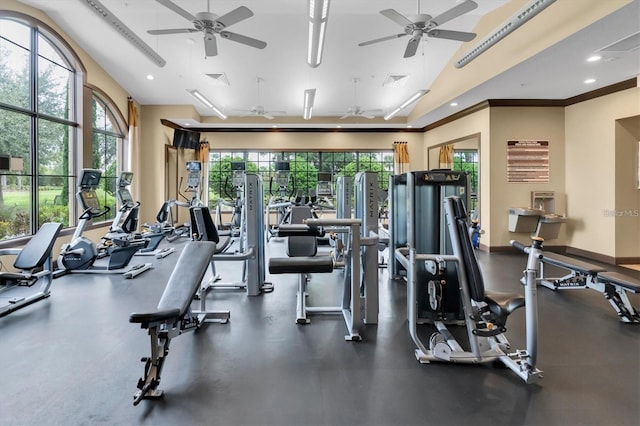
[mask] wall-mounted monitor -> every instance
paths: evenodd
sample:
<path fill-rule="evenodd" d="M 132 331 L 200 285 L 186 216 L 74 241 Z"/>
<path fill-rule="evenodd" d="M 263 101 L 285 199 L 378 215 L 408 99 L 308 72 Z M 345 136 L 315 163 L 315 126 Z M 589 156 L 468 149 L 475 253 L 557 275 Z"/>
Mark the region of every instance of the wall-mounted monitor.
<path fill-rule="evenodd" d="M 173 142 L 173 146 L 177 148 L 192 149 L 196 149 L 199 147 L 200 139 L 200 133 L 198 132 L 182 130 L 183 129 L 175 129 L 174 132 Z"/>

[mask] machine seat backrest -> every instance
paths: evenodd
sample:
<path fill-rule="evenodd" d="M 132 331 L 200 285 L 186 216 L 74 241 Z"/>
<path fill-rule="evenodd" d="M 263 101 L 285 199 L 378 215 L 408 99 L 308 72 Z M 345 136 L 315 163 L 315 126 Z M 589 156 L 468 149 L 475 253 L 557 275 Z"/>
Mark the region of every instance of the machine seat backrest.
<path fill-rule="evenodd" d="M 190 216 L 192 231 L 195 240 L 204 241 L 211 241 L 217 244 L 220 242 L 220 237 L 212 218 L 208 207 L 204 206 L 197 206 L 195 207 L 190 207 Z"/>
<path fill-rule="evenodd" d="M 467 213 L 461 197 L 448 197 L 446 203 L 451 203 L 452 211 L 454 212 L 455 228 L 454 234 L 450 237 L 457 239 L 462 251 L 462 259 L 469 287 L 471 298 L 477 302 L 481 302 L 485 300 L 485 287 L 483 277 L 468 232 Z"/>
<path fill-rule="evenodd" d="M 43 265 L 52 252 L 53 246 L 62 227 L 62 223 L 56 223 L 50 222 L 42 225 L 38 231 L 23 248 L 16 258 L 13 266 L 17 269 L 28 271 Z"/>
<path fill-rule="evenodd" d="M 315 256 L 317 252 L 317 240 L 315 236 L 289 236 L 287 242 L 287 255 L 291 257 L 308 256 Z M 290 224 L 300 224 L 304 223 L 304 219 L 313 218 L 311 210 L 308 206 L 291 206 L 291 217 Z"/>
<path fill-rule="evenodd" d="M 125 233 L 130 234 L 134 233 L 138 230 L 139 206 L 134 206 L 126 217 L 122 225 L 122 229 Z"/>

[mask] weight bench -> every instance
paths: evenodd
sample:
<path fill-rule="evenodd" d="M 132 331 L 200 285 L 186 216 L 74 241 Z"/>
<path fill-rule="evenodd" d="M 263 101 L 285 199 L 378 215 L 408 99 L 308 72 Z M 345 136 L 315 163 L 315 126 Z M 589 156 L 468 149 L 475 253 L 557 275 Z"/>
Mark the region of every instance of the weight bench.
<path fill-rule="evenodd" d="M 0 316 L 7 315 L 12 312 L 35 302 L 50 296 L 50 288 L 53 278 L 53 262 L 52 249 L 62 227 L 61 223 L 45 223 L 23 248 L 14 248 L 0 249 L 0 257 L 7 255 L 16 255 L 13 265 L 17 272 L 0 272 Z M 36 283 L 40 283 L 39 287 L 33 288 Z"/>
<path fill-rule="evenodd" d="M 165 359 L 168 354 L 170 342 L 172 338 L 189 331 L 194 331 L 198 329 L 206 322 L 213 322 L 226 323 L 230 317 L 229 311 L 206 311 L 204 297 L 201 301 L 202 310 L 197 311 L 191 309 L 191 304 L 198 290 L 207 270 L 209 263 L 215 251 L 215 243 L 206 241 L 191 241 L 186 244 L 168 281 L 164 291 L 155 311 L 144 313 L 132 313 L 129 319 L 130 323 L 139 323 L 143 329 L 147 329 L 151 342 L 151 356 L 140 359 L 145 363 L 144 376 L 138 380 L 138 390 L 134 396 L 134 405 L 138 404 L 142 399 L 157 399 L 163 395 L 163 391 L 158 389 Z"/>
<path fill-rule="evenodd" d="M 627 293 L 640 293 L 640 280 L 635 279 L 616 272 L 609 272 L 603 267 L 554 253 L 544 253 L 540 267 L 540 276 L 537 283 L 553 290 L 589 288 L 601 292 L 610 303 L 623 323 L 640 323 L 640 315 L 630 302 Z M 570 271 L 562 277 L 552 278 L 544 276 L 544 264 L 552 265 Z"/>

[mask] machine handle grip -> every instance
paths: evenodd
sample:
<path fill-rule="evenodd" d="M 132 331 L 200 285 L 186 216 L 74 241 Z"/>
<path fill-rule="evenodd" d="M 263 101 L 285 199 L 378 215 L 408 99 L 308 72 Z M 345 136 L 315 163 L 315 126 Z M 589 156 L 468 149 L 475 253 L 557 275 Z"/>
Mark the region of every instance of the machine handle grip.
<path fill-rule="evenodd" d="M 515 240 L 511 240 L 510 243 L 510 245 L 526 253 L 529 247 Z"/>

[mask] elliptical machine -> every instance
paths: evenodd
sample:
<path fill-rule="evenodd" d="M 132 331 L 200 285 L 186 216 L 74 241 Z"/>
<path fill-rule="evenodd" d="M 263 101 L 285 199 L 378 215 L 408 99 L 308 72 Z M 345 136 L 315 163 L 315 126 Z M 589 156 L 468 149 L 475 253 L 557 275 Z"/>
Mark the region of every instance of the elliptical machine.
<path fill-rule="evenodd" d="M 153 256 L 159 259 L 167 256 L 174 252 L 175 248 L 171 247 L 161 248 L 158 247 L 162 240 L 172 232 L 169 230 L 162 230 L 159 232 L 138 232 L 138 224 L 140 201 L 134 201 L 128 187 L 132 184 L 133 172 L 122 172 L 117 180 L 116 197 L 120 205 L 120 207 L 110 227 L 108 234 L 103 237 L 103 240 L 110 242 L 116 239 L 123 239 L 134 241 L 141 239 L 148 240 L 146 245 L 134 254 L 140 256 Z"/>
<path fill-rule="evenodd" d="M 133 278 L 154 267 L 151 263 L 138 264 L 128 268 L 130 260 L 138 250 L 144 248 L 147 243 L 145 239 L 131 241 L 117 239 L 113 240 L 114 244 L 107 249 L 99 250 L 95 243 L 82 235 L 88 224 L 95 218 L 105 215 L 111 210 L 107 207 L 101 209 L 96 191 L 101 177 L 101 171 L 93 169 L 83 169 L 80 174 L 76 198 L 83 211 L 79 218 L 79 223 L 69 243 L 63 245 L 57 262 L 59 270 L 55 272 L 55 277 L 68 273 L 122 274 L 127 278 Z M 102 258 L 109 258 L 106 265 L 94 265 L 95 261 Z"/>

